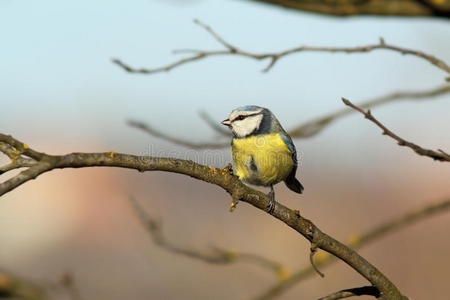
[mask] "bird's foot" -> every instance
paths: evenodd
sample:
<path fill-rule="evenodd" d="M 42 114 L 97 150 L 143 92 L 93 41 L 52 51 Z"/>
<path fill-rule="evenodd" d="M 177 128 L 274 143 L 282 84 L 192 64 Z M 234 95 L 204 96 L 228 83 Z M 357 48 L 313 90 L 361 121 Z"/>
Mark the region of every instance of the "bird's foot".
<path fill-rule="evenodd" d="M 267 207 L 267 212 L 270 214 L 272 214 L 274 211 L 276 203 L 275 198 L 275 194 L 273 188 L 271 188 L 271 190 L 268 194 L 269 199 L 270 199 L 269 203 Z"/>
<path fill-rule="evenodd" d="M 229 163 L 228 165 L 223 168 L 223 171 L 226 173 L 231 174 L 229 175 L 234 175 L 233 171 L 232 164 Z"/>

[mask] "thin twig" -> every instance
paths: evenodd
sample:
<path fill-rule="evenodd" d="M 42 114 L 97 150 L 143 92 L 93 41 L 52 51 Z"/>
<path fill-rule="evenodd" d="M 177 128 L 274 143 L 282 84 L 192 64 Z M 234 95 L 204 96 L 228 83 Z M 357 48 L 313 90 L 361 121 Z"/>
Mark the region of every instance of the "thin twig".
<path fill-rule="evenodd" d="M 154 243 L 160 247 L 170 252 L 213 264 L 229 264 L 237 262 L 246 262 L 255 264 L 274 272 L 278 277 L 282 277 L 288 271 L 281 264 L 275 261 L 253 253 L 244 253 L 232 250 L 227 250 L 216 247 L 212 247 L 213 252 L 204 252 L 176 245 L 168 240 L 166 238 L 163 234 L 161 222 L 159 222 L 150 216 L 138 202 L 134 197 L 128 197 L 138 218 L 146 230 L 150 235 Z"/>
<path fill-rule="evenodd" d="M 361 234 L 351 236 L 348 243 L 353 249 L 358 249 L 371 243 L 389 234 L 421 221 L 442 213 L 448 212 L 450 209 L 450 199 L 445 199 L 423 207 L 419 208 L 376 226 L 373 228 Z M 267 300 L 275 298 L 300 282 L 316 274 L 315 270 L 310 264 L 309 266 L 302 268 L 295 272 L 290 277 L 283 281 L 276 283 L 258 296 L 253 299 L 257 300 Z M 316 257 L 315 264 L 318 267 L 326 267 L 337 261 L 337 258 L 322 252 Z"/>
<path fill-rule="evenodd" d="M 377 50 L 388 50 L 397 52 L 404 55 L 412 55 L 427 61 L 449 74 L 450 74 L 450 66 L 442 60 L 430 54 L 417 50 L 400 47 L 386 43 L 384 39 L 380 39 L 378 43 L 364 46 L 348 47 L 331 47 L 309 46 L 301 46 L 277 52 L 259 53 L 250 52 L 242 50 L 232 45 L 222 37 L 209 26 L 197 20 L 193 22 L 205 30 L 226 49 L 210 51 L 206 50 L 184 49 L 176 53 L 184 52 L 183 53 L 189 52 L 193 55 L 178 60 L 170 64 L 155 68 L 135 68 L 130 66 L 119 59 L 112 59 L 112 62 L 116 64 L 126 71 L 131 73 L 150 74 L 166 72 L 185 64 L 204 59 L 208 57 L 232 55 L 245 57 L 257 60 L 269 60 L 268 64 L 262 71 L 267 72 L 282 58 L 289 55 L 302 52 L 320 52 L 343 53 L 365 53 Z"/>
<path fill-rule="evenodd" d="M 62 285 L 67 292 L 71 300 L 82 300 L 81 294 L 80 292 L 74 276 L 72 272 L 68 272 L 64 274 L 63 275 L 60 280 L 60 284 Z"/>
<path fill-rule="evenodd" d="M 200 143 L 191 142 L 178 138 L 172 137 L 162 132 L 155 129 L 149 125 L 143 122 L 131 120 L 126 123 L 131 127 L 139 129 L 145 132 L 150 135 L 178 145 L 186 147 L 193 149 L 218 149 L 223 148 L 230 145 L 230 142 L 217 143 L 215 142 L 208 143 L 198 142 Z"/>
<path fill-rule="evenodd" d="M 438 151 L 423 148 L 416 144 L 408 141 L 404 139 L 397 135 L 386 127 L 379 121 L 373 116 L 370 110 L 365 110 L 349 101 L 348 99 L 342 98 L 342 101 L 348 106 L 359 112 L 365 116 L 369 120 L 378 126 L 382 130 L 382 134 L 388 136 L 397 141 L 398 145 L 405 146 L 410 148 L 419 155 L 423 156 L 427 156 L 433 159 L 433 160 L 450 162 L 450 155 L 442 150 L 436 150 Z"/>
<path fill-rule="evenodd" d="M 359 105 L 364 108 L 372 108 L 381 105 L 403 100 L 428 100 L 450 93 L 450 84 L 445 84 L 432 89 L 413 91 L 402 91 L 390 93 L 386 95 L 370 99 Z M 316 118 L 301 124 L 288 131 L 289 135 L 293 138 L 302 139 L 313 137 L 320 133 L 335 121 L 349 114 L 354 112 L 354 109 L 348 108 L 344 108 L 317 118 Z M 137 121 L 128 121 L 128 125 L 141 130 L 150 135 L 181 146 L 193 149 L 218 149 L 230 146 L 229 141 L 221 142 L 192 142 L 188 140 L 170 136 L 162 132 L 143 122 Z M 203 111 L 199 115 L 206 123 L 210 127 L 221 136 L 226 137 L 231 137 L 230 131 L 221 127 L 218 122 L 214 121 L 210 115 Z"/>
<path fill-rule="evenodd" d="M 325 277 L 324 273 L 321 272 L 316 265 L 314 261 L 314 256 L 317 252 L 317 245 L 313 243 L 311 243 L 310 251 L 310 255 L 309 260 L 310 258 L 310 263 L 313 268 L 319 276 L 323 277 L 321 278 Z"/>
<path fill-rule="evenodd" d="M 331 294 L 327 296 L 323 297 L 317 300 L 335 300 L 352 297 L 355 296 L 361 296 L 365 295 L 372 296 L 376 298 L 380 298 L 380 294 L 379 289 L 373 286 L 363 286 L 365 287 L 360 287 L 342 290 Z"/>
<path fill-rule="evenodd" d="M 200 118 L 211 128 L 215 131 L 222 136 L 226 137 L 230 137 L 231 136 L 231 132 L 222 125 L 220 124 L 215 120 L 205 111 L 200 111 L 199 114 Z M 450 84 L 449 86 L 449 92 L 450 90 Z"/>
<path fill-rule="evenodd" d="M 228 167 L 222 169 L 196 163 L 192 161 L 172 158 L 166 158 L 147 156 L 138 156 L 111 152 L 101 153 L 72 153 L 64 155 L 50 155 L 32 150 L 28 146 L 24 155 L 34 155 L 38 163 L 24 171 L 0 184 L 0 196 L 5 194 L 17 188 L 21 185 L 45 173 L 55 169 L 97 167 L 117 167 L 137 170 L 141 172 L 148 171 L 161 171 L 187 175 L 191 177 L 220 187 L 230 194 L 233 199 L 238 199 L 242 202 L 246 202 L 278 219 L 296 231 L 310 242 L 316 244 L 318 248 L 332 254 L 342 260 L 379 289 L 382 294 L 391 300 L 403 300 L 407 299 L 389 279 L 375 267 L 349 247 L 341 243 L 323 232 L 309 220 L 303 217 L 295 211 L 279 203 L 275 203 L 274 209 L 270 212 L 266 211 L 270 201 L 269 196 L 242 183 L 239 178 L 230 173 Z M 22 147 L 23 143 L 8 135 L 0 134 L 0 141 L 14 147 Z M 40 153 L 39 157 L 33 154 Z"/>

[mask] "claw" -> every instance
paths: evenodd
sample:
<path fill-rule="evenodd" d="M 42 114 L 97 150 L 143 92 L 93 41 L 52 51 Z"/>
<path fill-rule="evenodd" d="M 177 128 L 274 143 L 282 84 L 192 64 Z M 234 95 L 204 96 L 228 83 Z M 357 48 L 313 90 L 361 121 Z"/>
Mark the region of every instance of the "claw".
<path fill-rule="evenodd" d="M 269 203 L 267 207 L 267 212 L 270 214 L 272 214 L 274 211 L 276 203 L 275 198 L 275 193 L 273 187 L 274 186 L 269 187 L 271 188 L 270 193 L 269 191 L 268 196 L 270 199 Z"/>
<path fill-rule="evenodd" d="M 231 174 L 229 175 L 234 175 L 233 171 L 232 164 L 228 164 L 228 165 L 223 168 L 223 169 L 225 172 Z"/>

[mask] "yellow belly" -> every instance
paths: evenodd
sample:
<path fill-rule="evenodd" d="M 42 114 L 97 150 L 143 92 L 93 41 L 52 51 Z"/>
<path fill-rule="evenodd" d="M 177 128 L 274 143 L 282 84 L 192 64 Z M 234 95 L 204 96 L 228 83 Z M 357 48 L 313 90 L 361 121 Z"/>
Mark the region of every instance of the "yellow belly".
<path fill-rule="evenodd" d="M 246 138 L 234 139 L 232 144 L 233 158 L 235 166 L 235 174 L 243 181 L 252 184 L 266 186 L 273 185 L 285 179 L 290 173 L 294 165 L 291 152 L 279 134 L 267 134 L 265 135 L 259 135 Z"/>

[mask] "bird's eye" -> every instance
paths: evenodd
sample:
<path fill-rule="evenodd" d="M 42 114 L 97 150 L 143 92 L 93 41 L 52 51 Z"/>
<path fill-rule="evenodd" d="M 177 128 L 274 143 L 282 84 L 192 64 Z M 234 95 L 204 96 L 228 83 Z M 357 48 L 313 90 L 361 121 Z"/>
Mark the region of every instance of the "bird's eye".
<path fill-rule="evenodd" d="M 246 116 L 241 115 L 237 117 L 236 116 L 235 120 L 241 120 L 245 119 Z"/>

